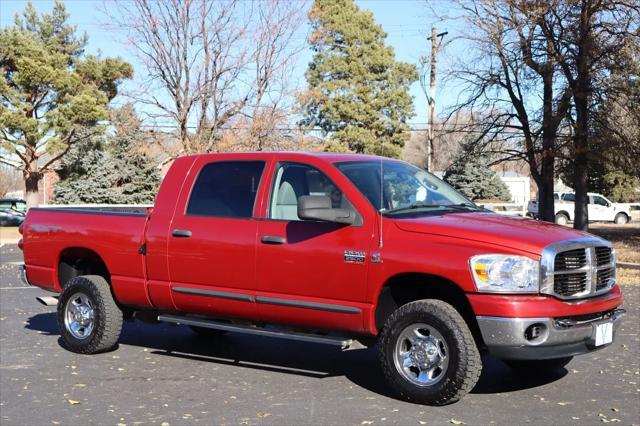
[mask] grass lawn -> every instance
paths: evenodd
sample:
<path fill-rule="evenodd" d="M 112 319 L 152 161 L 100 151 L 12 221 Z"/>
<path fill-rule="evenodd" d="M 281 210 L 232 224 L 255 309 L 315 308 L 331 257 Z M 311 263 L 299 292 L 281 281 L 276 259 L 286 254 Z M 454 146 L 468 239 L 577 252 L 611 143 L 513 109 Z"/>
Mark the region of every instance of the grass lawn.
<path fill-rule="evenodd" d="M 11 244 L 15 244 L 20 239 L 20 235 L 17 227 L 0 227 L 0 243 Z"/>
<path fill-rule="evenodd" d="M 627 262 L 640 264 L 640 224 L 634 223 L 625 225 L 603 224 L 598 223 L 596 224 L 591 224 L 589 232 L 606 239 L 613 243 L 617 256 L 619 262 Z M 618 282 L 623 285 L 640 285 L 640 269 L 619 268 L 617 270 Z"/>

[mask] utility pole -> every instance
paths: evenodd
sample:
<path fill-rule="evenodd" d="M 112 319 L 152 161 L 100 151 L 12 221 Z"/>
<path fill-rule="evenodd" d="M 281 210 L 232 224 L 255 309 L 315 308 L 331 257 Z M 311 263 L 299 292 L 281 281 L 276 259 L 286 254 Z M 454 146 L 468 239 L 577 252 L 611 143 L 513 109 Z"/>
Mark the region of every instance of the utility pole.
<path fill-rule="evenodd" d="M 435 105 L 436 83 L 436 75 L 437 55 L 442 39 L 448 32 L 437 33 L 436 27 L 432 26 L 431 35 L 428 39 L 431 43 L 430 72 L 429 90 L 426 89 L 426 71 L 423 64 L 423 74 L 421 77 L 422 86 L 428 101 L 429 114 L 428 119 L 428 128 L 426 148 L 426 162 L 425 167 L 427 171 L 432 171 L 433 161 L 433 155 L 435 136 Z"/>

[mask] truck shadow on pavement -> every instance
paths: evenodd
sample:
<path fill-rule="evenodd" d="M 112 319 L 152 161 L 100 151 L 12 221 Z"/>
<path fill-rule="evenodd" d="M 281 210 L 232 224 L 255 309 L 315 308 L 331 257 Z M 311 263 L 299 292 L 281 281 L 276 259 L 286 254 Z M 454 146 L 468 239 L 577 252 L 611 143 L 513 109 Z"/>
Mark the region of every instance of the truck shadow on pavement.
<path fill-rule="evenodd" d="M 206 338 L 196 335 L 187 327 L 166 324 L 150 325 L 139 322 L 127 321 L 124 325 L 120 341 L 121 346 L 132 346 L 148 348 L 150 354 L 164 357 L 233 366 L 321 379 L 328 377 L 344 376 L 358 386 L 385 396 L 392 397 L 377 365 L 377 350 L 373 348 L 342 351 L 334 347 L 318 344 L 236 334 L 230 334 Z M 546 375 L 539 372 L 529 375 L 518 375 L 498 359 L 486 354 L 482 356 L 484 365 L 480 380 L 471 393 L 476 394 L 502 393 L 534 388 L 559 380 L 567 374 L 566 368 Z M 59 336 L 56 313 L 36 314 L 28 319 L 25 328 L 50 336 Z"/>

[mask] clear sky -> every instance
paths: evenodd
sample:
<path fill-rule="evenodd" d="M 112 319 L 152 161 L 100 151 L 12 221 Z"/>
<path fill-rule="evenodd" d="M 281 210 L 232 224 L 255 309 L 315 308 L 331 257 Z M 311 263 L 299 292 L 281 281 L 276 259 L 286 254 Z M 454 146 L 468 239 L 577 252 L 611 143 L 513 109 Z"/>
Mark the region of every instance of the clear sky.
<path fill-rule="evenodd" d="M 395 48 L 396 57 L 403 61 L 418 64 L 420 57 L 430 55 L 430 46 L 427 39 L 431 31 L 431 25 L 436 23 L 439 31 L 449 31 L 447 38 L 451 39 L 459 35 L 451 23 L 445 25 L 434 17 L 434 9 L 439 14 L 447 13 L 451 3 L 445 0 L 356 0 L 360 7 L 368 9 L 374 13 L 376 20 L 388 34 L 387 43 Z M 123 42 L 120 34 L 103 28 L 106 18 L 102 12 L 103 0 L 67 0 L 65 4 L 70 15 L 70 23 L 77 25 L 79 31 L 86 32 L 89 38 L 88 52 L 93 53 L 101 51 L 104 56 L 119 56 L 132 63 L 138 77 L 144 72 Z M 422 127 L 427 120 L 427 101 L 417 81 L 410 90 L 414 98 L 416 116 L 410 121 L 417 127 Z M 0 0 L 0 26 L 12 25 L 14 15 L 24 9 L 27 1 L 19 0 Z M 456 100 L 459 91 L 450 83 L 445 88 L 442 79 L 438 80 L 437 111 L 442 111 Z M 463 46 L 454 43 L 439 55 L 438 70 L 445 74 L 457 56 L 464 53 Z M 303 76 L 311 56 L 310 50 L 305 49 L 301 55 L 294 72 L 302 87 L 305 83 Z M 31 0 L 39 12 L 50 12 L 54 0 Z M 306 26 L 300 30 L 302 38 L 308 29 Z"/>

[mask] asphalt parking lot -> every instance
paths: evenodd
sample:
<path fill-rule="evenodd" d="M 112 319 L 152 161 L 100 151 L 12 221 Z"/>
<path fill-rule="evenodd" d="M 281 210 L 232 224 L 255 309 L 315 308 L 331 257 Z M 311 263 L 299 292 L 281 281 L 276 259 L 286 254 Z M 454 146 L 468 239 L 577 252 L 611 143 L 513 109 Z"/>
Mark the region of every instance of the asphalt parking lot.
<path fill-rule="evenodd" d="M 409 425 L 464 424 L 640 424 L 640 341 L 639 337 L 640 285 L 623 287 L 627 315 L 614 345 L 599 352 L 576 358 L 562 371 L 551 377 L 519 377 L 498 360 L 488 356 L 484 357 L 485 366 L 480 381 L 471 394 L 459 403 L 437 408 L 405 403 L 389 396 L 376 365 L 374 351 L 365 349 L 345 351 L 314 344 L 238 335 L 227 335 L 205 342 L 186 328 L 163 325 L 153 326 L 135 322 L 126 322 L 119 348 L 114 352 L 90 356 L 73 354 L 60 347 L 54 308 L 39 305 L 34 298 L 47 292 L 23 285 L 19 280 L 17 264 L 23 259 L 16 245 L 3 245 L 0 249 L 0 421 L 1 425 L 94 424 L 346 424 L 365 425 L 404 424 Z"/>

